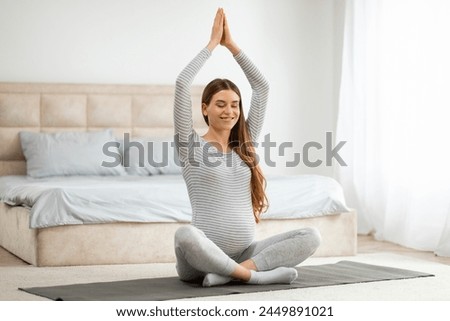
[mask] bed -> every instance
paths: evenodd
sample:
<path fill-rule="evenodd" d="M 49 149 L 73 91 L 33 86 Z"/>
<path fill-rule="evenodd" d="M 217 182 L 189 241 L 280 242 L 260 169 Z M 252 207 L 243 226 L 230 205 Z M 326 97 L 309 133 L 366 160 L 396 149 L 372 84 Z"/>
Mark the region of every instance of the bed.
<path fill-rule="evenodd" d="M 177 219 L 175 213 L 170 213 L 171 208 L 167 205 L 159 210 L 166 213 L 165 219 L 151 219 L 153 213 L 144 213 L 145 219 L 139 218 L 133 219 L 118 217 L 97 208 L 103 219 L 88 221 L 79 220 L 50 224 L 40 224 L 32 221 L 37 214 L 37 205 L 4 200 L 0 202 L 0 246 L 29 263 L 38 266 L 94 265 L 174 262 L 173 235 L 177 228 L 189 223 L 187 195 L 183 193 L 183 184 L 181 176 L 174 173 L 157 175 L 84 177 L 31 178 L 27 176 L 27 165 L 21 145 L 19 132 L 62 133 L 95 133 L 110 129 L 119 143 L 128 133 L 133 140 L 143 138 L 162 139 L 173 135 L 172 107 L 174 87 L 164 85 L 116 85 L 9 83 L 0 83 L 0 179 L 4 192 L 26 187 L 28 183 L 39 184 L 42 192 L 48 191 L 49 186 L 57 187 L 59 192 L 67 194 L 58 184 L 66 184 L 71 180 L 79 185 L 91 186 L 93 192 L 95 184 L 102 184 L 97 190 L 106 192 L 113 184 L 141 184 L 150 188 L 155 180 L 166 185 L 167 191 L 159 185 L 155 189 L 162 195 L 171 193 L 180 197 L 175 203 L 179 204 L 178 213 L 185 213 Z M 256 237 L 260 239 L 291 229 L 313 226 L 319 229 L 323 238 L 322 243 L 315 256 L 339 256 L 356 254 L 356 212 L 345 206 L 339 185 L 330 178 L 312 175 L 299 177 L 268 177 L 269 186 L 273 186 L 271 204 L 275 215 L 265 217 L 257 226 Z M 313 196 L 302 193 L 304 202 L 292 193 L 291 198 L 298 201 L 298 214 L 283 209 L 283 201 L 277 197 L 284 180 L 294 180 L 297 185 L 314 186 L 323 203 L 328 197 L 333 201 L 324 208 L 303 208 Z M 192 89 L 194 126 L 200 134 L 206 130 L 198 105 L 202 87 L 195 85 Z M 61 213 L 42 210 L 41 215 L 49 217 L 62 216 Z M 175 194 L 170 184 L 179 188 Z M 317 186 L 331 186 L 329 190 Z M 44 198 L 39 194 L 34 201 Z M 336 198 L 342 202 L 336 206 Z M 86 178 L 87 182 L 79 181 Z"/>

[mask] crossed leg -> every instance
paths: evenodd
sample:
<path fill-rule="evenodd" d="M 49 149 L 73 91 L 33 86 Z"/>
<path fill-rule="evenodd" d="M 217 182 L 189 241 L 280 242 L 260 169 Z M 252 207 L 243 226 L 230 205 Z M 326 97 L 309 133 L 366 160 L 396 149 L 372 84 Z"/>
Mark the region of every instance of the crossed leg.
<path fill-rule="evenodd" d="M 187 225 L 178 229 L 175 234 L 175 252 L 177 260 L 176 269 L 181 280 L 186 281 L 192 281 L 202 277 L 207 273 L 213 273 L 236 277 L 245 280 L 249 278 L 249 276 L 246 277 L 244 268 L 240 269 L 239 264 L 233 260 L 227 255 L 200 230 L 191 225 Z M 243 274 L 241 276 L 239 272 Z"/>
<path fill-rule="evenodd" d="M 181 279 L 185 281 L 192 281 L 202 277 L 208 274 L 227 277 L 228 281 L 234 278 L 253 284 L 286 283 L 291 283 L 297 276 L 296 270 L 283 267 L 276 268 L 270 271 L 258 272 L 247 268 L 245 264 L 239 264 L 227 255 L 216 245 L 210 240 L 206 236 L 203 232 L 191 225 L 179 228 L 175 235 L 175 251 L 177 259 L 177 271 Z M 209 280 L 205 278 L 203 283 L 205 287 L 219 284 L 209 284 Z"/>
<path fill-rule="evenodd" d="M 266 239 L 252 243 L 236 260 L 238 262 L 244 262 L 249 259 L 253 261 L 255 266 L 258 271 L 270 270 L 282 266 L 294 267 L 304 261 L 312 255 L 320 245 L 321 239 L 320 232 L 314 228 L 302 228 L 275 235 Z"/>
<path fill-rule="evenodd" d="M 321 236 L 317 229 L 313 228 L 303 228 L 276 235 L 263 240 L 252 243 L 236 260 L 241 265 L 251 270 L 260 271 L 271 271 L 279 269 L 281 267 L 294 267 L 304 261 L 314 253 L 320 244 L 321 240 Z M 222 274 L 209 273 L 205 277 L 204 282 L 209 286 L 220 285 L 228 282 L 232 279 Z"/>

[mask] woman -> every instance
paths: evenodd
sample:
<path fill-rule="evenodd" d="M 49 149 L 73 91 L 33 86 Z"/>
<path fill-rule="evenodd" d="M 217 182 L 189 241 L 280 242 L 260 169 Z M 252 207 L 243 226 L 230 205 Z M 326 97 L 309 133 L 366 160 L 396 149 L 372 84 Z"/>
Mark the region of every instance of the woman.
<path fill-rule="evenodd" d="M 303 229 L 289 232 L 256 242 L 254 240 L 255 222 L 259 221 L 259 216 L 267 207 L 267 199 L 264 191 L 265 180 L 257 163 L 257 158 L 251 143 L 257 141 L 262 126 L 268 95 L 268 83 L 242 50 L 233 41 L 223 9 L 219 8 L 215 18 L 209 43 L 189 64 L 179 75 L 176 82 L 174 114 L 176 142 L 180 160 L 183 164 L 183 176 L 187 186 L 193 212 L 191 225 L 182 227 L 175 233 L 175 249 L 177 260 L 177 272 L 183 281 L 193 281 L 203 278 L 203 286 L 212 286 L 224 284 L 234 279 L 253 284 L 290 283 L 296 279 L 297 271 L 294 267 L 314 253 L 320 242 L 320 236 L 316 229 Z M 219 44 L 227 48 L 241 67 L 252 87 L 252 99 L 247 121 L 244 118 L 241 95 L 235 84 L 225 79 L 215 79 L 205 87 L 202 97 L 202 112 L 208 127 L 207 133 L 201 138 L 193 129 L 190 94 L 190 87 L 194 78 L 214 50 Z"/>

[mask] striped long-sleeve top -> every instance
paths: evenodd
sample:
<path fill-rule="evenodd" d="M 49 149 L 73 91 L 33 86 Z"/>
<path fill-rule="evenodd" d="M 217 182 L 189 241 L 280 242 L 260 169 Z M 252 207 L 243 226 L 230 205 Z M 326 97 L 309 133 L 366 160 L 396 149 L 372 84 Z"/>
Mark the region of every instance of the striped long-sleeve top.
<path fill-rule="evenodd" d="M 236 152 L 223 153 L 202 139 L 193 128 L 190 88 L 194 78 L 211 55 L 208 49 L 204 48 L 184 69 L 177 78 L 176 84 L 174 109 L 175 141 L 180 161 L 183 166 L 182 172 L 187 188 L 192 208 L 192 224 L 204 232 L 206 236 L 230 256 L 237 256 L 252 243 L 254 237 L 255 223 L 251 198 L 251 171 Z M 252 141 L 256 142 L 261 131 L 268 97 L 269 86 L 267 81 L 242 50 L 234 58 L 241 67 L 252 88 L 252 97 L 247 122 Z"/>

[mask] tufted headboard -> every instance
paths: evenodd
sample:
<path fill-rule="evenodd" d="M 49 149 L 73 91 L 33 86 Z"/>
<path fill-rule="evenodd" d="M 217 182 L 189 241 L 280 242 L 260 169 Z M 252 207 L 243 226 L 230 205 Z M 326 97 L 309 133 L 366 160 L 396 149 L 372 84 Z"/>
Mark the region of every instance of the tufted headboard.
<path fill-rule="evenodd" d="M 131 137 L 166 137 L 173 134 L 173 116 L 174 86 L 164 85 L 131 85 L 63 84 L 16 83 L 0 83 L 0 176 L 9 175 L 26 175 L 26 165 L 19 138 L 19 131 L 51 132 L 66 131 L 92 131 L 112 128 L 118 138 L 122 138 L 124 133 L 130 133 Z M 192 86 L 192 94 L 194 127 L 201 133 L 205 131 L 206 127 L 200 111 L 202 86 Z"/>

